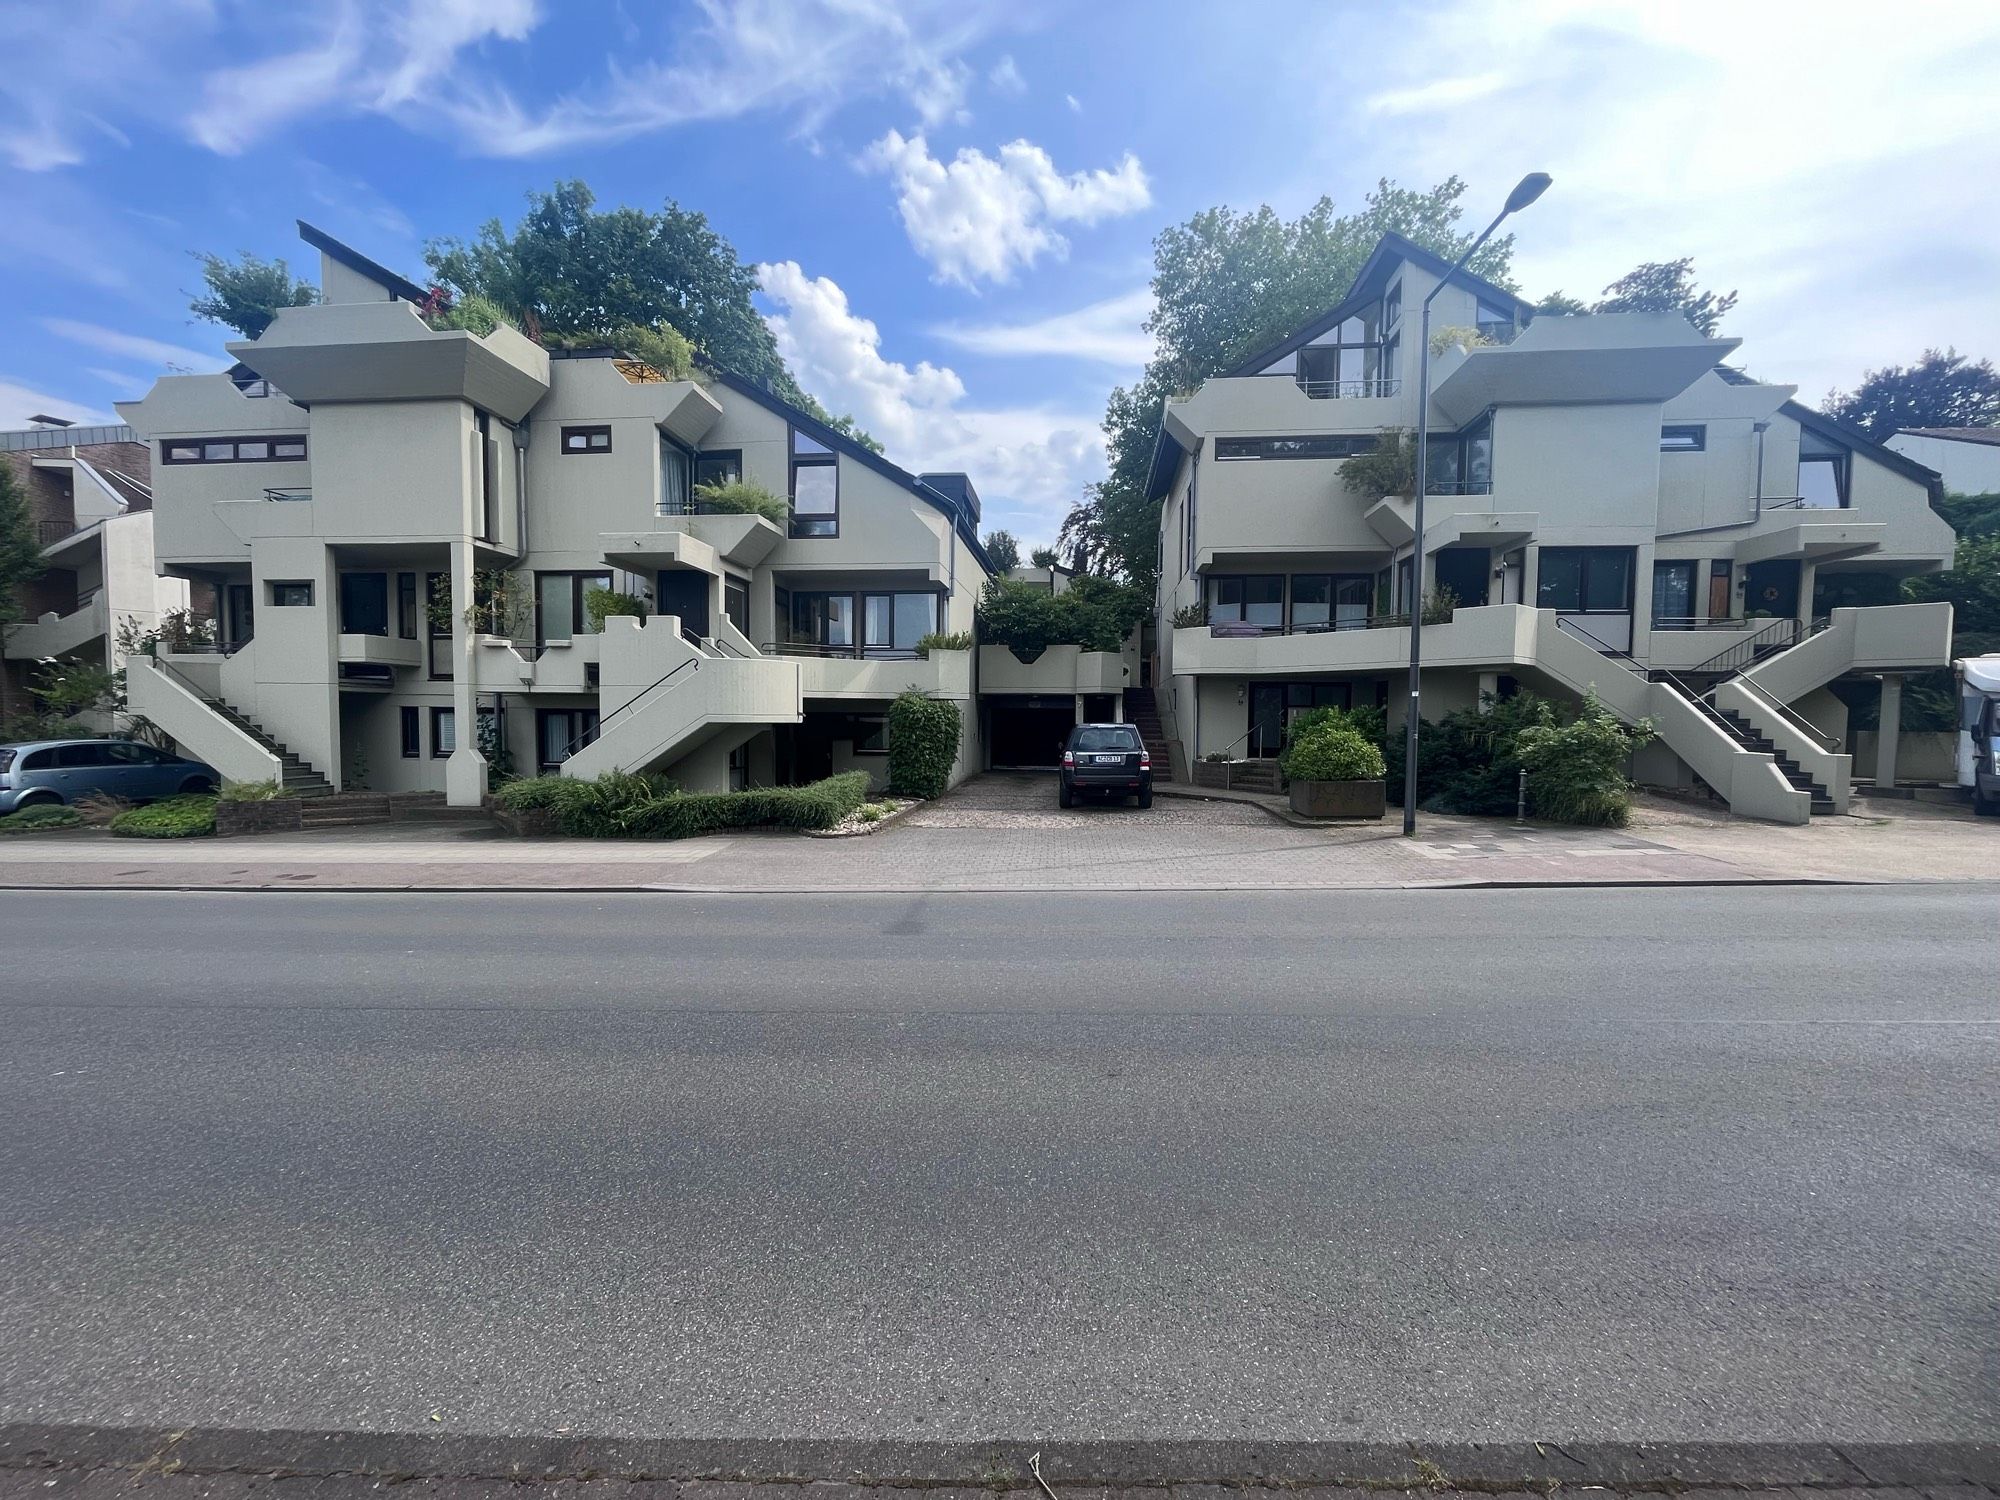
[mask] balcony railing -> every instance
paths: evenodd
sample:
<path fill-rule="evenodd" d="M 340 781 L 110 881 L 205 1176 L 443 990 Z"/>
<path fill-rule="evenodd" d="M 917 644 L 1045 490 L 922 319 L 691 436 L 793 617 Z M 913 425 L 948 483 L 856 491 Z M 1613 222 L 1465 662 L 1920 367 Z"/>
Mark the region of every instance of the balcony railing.
<path fill-rule="evenodd" d="M 692 498 L 687 499 L 662 501 L 659 505 L 657 513 L 662 516 L 762 515 L 762 512 L 747 512 L 740 508 Z M 774 520 L 769 516 L 761 516 L 767 520 Z"/>
<path fill-rule="evenodd" d="M 1393 397 L 1400 393 L 1401 383 L 1399 379 L 1381 378 L 1353 380 L 1300 380 L 1296 382 L 1309 399 L 1357 399 L 1377 397 Z"/>
<path fill-rule="evenodd" d="M 287 487 L 285 488 L 266 488 L 263 492 L 264 500 L 268 502 L 296 502 L 311 501 L 313 491 L 309 488 Z"/>
<path fill-rule="evenodd" d="M 1376 629 L 1407 628 L 1409 624 L 1408 613 L 1395 614 L 1376 614 L 1332 622 L 1295 622 L 1288 624 L 1263 624 L 1245 621 L 1211 621 L 1208 627 L 1212 638 L 1224 639 L 1249 638 L 1297 634 L 1303 635 Z"/>
<path fill-rule="evenodd" d="M 873 660 L 917 660 L 921 654 L 914 648 L 898 648 L 875 646 L 841 645 L 807 642 L 766 642 L 760 648 L 765 655 L 836 659 Z"/>
<path fill-rule="evenodd" d="M 1492 485 L 1490 478 L 1483 480 L 1443 481 L 1434 480 L 1426 484 L 1425 496 L 1456 496 L 1491 495 Z"/>

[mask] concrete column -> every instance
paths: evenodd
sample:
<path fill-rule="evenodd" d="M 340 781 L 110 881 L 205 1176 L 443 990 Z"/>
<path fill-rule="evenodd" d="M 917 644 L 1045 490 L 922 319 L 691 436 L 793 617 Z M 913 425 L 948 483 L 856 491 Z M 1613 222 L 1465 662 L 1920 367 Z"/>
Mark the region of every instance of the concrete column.
<path fill-rule="evenodd" d="M 478 807 L 486 790 L 487 762 L 478 747 L 477 687 L 475 676 L 477 655 L 475 637 L 466 620 L 466 611 L 474 596 L 474 553 L 470 540 L 451 543 L 453 687 L 455 747 L 446 764 L 446 804 L 457 807 Z"/>
<path fill-rule="evenodd" d="M 1813 601 L 1816 579 L 1816 564 L 1809 560 L 1803 560 L 1800 565 L 1799 592 L 1797 604 L 1797 618 L 1802 634 L 1811 628 L 1813 617 Z"/>
<path fill-rule="evenodd" d="M 1499 674 L 1495 672 L 1480 672 L 1477 678 L 1477 701 L 1482 712 L 1489 712 L 1491 705 L 1489 700 L 1497 700 L 1498 694 Z"/>
<path fill-rule="evenodd" d="M 1881 679 L 1878 737 L 1876 750 L 1875 783 L 1881 789 L 1895 786 L 1903 679 L 1900 675 L 1885 674 Z"/>
<path fill-rule="evenodd" d="M 1125 705 L 1125 695 L 1122 690 L 1114 695 L 1114 721 L 1121 722 L 1126 722 Z"/>

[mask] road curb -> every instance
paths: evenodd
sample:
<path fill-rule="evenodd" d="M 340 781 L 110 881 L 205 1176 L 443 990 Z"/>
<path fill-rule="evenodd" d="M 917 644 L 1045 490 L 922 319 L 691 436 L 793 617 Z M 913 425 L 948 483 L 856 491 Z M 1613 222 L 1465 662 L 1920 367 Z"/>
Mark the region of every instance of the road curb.
<path fill-rule="evenodd" d="M 1017 1489 L 1031 1485 L 1027 1457 L 1038 1450 L 1042 1474 L 1053 1485 L 1126 1488 L 1192 1484 L 1284 1488 L 1320 1485 L 1361 1489 L 1539 1491 L 1571 1486 L 1661 1492 L 1700 1488 L 1757 1489 L 1785 1486 L 1855 1489 L 1953 1485 L 2000 1490 L 2000 1443 L 1853 1444 L 1779 1443 L 1604 1444 L 1554 1441 L 1488 1444 L 1149 1441 L 1084 1443 L 1009 1441 L 950 1443 L 818 1440 L 635 1440 L 604 1437 L 502 1437 L 453 1434 L 13 1425 L 0 1426 L 0 1469 L 63 1471 L 117 1470 L 181 1474 L 343 1475 L 382 1478 L 481 1478 L 514 1481 L 609 1478 L 797 1484 L 824 1481 L 859 1487 Z"/>
<path fill-rule="evenodd" d="M 1237 885 L 1209 883 L 1118 886 L 959 886 L 741 887 L 685 885 L 656 882 L 588 886 L 349 884 L 304 885 L 98 884 L 0 884 L 0 892 L 81 893 L 368 895 L 472 894 L 565 895 L 633 894 L 756 897 L 816 895 L 845 896 L 916 895 L 1145 895 L 1149 894 L 1238 895 L 1265 892 L 1322 892 L 1530 890 L 1679 889 L 1766 887 L 1985 886 L 1994 881 L 1839 879 L 1827 877 L 1743 877 L 1568 880 L 1434 880 L 1342 885 L 1264 883 Z"/>

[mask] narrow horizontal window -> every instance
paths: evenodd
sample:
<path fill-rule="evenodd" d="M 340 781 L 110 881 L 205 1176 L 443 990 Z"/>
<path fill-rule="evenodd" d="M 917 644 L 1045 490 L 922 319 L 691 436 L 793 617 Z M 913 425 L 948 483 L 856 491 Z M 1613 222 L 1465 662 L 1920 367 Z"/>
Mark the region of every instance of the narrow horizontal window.
<path fill-rule="evenodd" d="M 564 426 L 561 430 L 561 448 L 564 454 L 586 454 L 607 453 L 611 451 L 611 429 L 608 424 L 587 426 Z"/>
<path fill-rule="evenodd" d="M 287 461 L 301 461 L 307 457 L 307 442 L 303 434 L 277 436 L 204 438 L 199 440 L 169 440 L 161 444 L 161 461 L 168 465 Z"/>
<path fill-rule="evenodd" d="M 1696 452 L 1705 450 L 1705 426 L 1698 424 L 1686 425 L 1666 425 L 1661 428 L 1660 452 Z"/>
<path fill-rule="evenodd" d="M 1375 451 L 1379 441 L 1375 436 L 1338 436 L 1310 435 L 1245 438 L 1219 438 L 1215 440 L 1214 458 L 1220 460 L 1302 459 L 1341 459 Z"/>

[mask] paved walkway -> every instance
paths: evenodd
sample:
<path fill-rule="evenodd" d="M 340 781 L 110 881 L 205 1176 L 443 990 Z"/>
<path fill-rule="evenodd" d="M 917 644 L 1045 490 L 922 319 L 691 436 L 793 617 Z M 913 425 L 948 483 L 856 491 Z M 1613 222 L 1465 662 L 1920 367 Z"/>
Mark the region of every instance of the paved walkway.
<path fill-rule="evenodd" d="M 1704 808 L 1647 799 L 1627 831 L 1515 825 L 1507 821 L 1424 814 L 1417 839 L 1403 840 L 1394 809 L 1383 823 L 1298 828 L 1251 801 L 1162 798 L 1150 810 L 1122 807 L 1057 808 L 1048 777 L 990 774 L 865 837 L 830 839 L 753 832 L 674 843 L 512 840 L 482 826 L 401 824 L 233 839 L 155 842 L 115 839 L 96 831 L 13 837 L 0 843 L 0 886 L 48 888 L 671 889 L 719 891 L 1105 889 L 1197 890 L 1539 884 L 1703 883 L 1783 880 L 1844 881 L 2000 879 L 2000 824 L 1929 804 L 1869 804 L 1867 814 L 1792 828 L 1734 820 Z"/>

